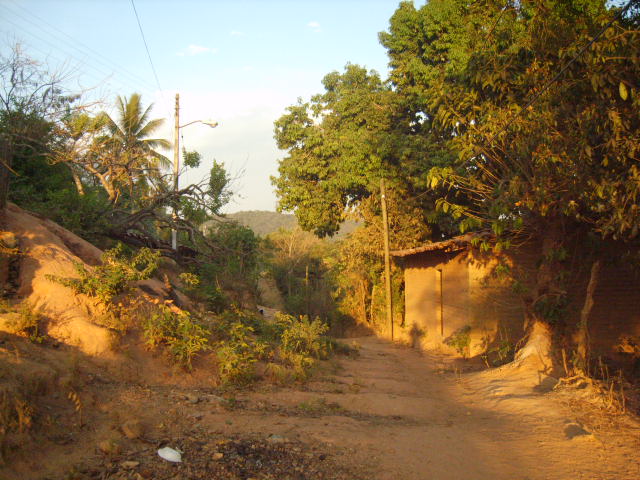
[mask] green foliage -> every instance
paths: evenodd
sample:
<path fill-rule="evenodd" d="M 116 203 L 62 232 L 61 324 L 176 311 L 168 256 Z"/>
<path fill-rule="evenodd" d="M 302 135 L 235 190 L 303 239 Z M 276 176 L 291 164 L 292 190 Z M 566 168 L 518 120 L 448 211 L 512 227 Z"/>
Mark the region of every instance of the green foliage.
<path fill-rule="evenodd" d="M 425 189 L 423 174 L 431 166 L 449 162 L 453 159 L 443 150 L 433 151 L 427 156 L 422 152 L 435 141 L 430 135 L 417 135 L 422 129 L 422 123 L 406 117 L 408 107 L 376 73 L 355 65 L 347 64 L 344 73 L 331 72 L 323 80 L 325 92 L 312 97 L 310 102 L 297 104 L 288 108 L 287 113 L 275 122 L 275 137 L 279 148 L 287 151 L 287 156 L 280 161 L 278 177 L 272 178 L 279 200 L 279 209 L 294 211 L 301 227 L 323 237 L 335 234 L 349 211 L 357 210 L 365 200 L 378 195 L 380 178 L 384 177 L 404 190 Z M 410 211 L 419 204 L 420 208 L 416 213 L 426 224 L 428 214 L 434 211 L 432 194 L 422 191 L 422 196 L 410 195 L 400 197 L 405 209 Z"/>
<path fill-rule="evenodd" d="M 182 311 L 175 311 L 167 305 L 159 305 L 157 310 L 147 317 L 142 325 L 144 337 L 148 346 L 154 348 L 162 345 L 166 345 L 172 358 L 176 364 L 188 370 L 192 370 L 192 361 L 196 354 L 208 349 L 209 339 L 211 333 L 209 328 L 199 321 L 188 312 Z"/>
<path fill-rule="evenodd" d="M 206 237 L 210 244 L 217 246 L 215 255 L 202 256 L 194 267 L 192 273 L 200 279 L 199 285 L 190 287 L 190 293 L 198 300 L 204 303 L 207 310 L 220 314 L 232 301 L 228 293 L 256 292 L 259 265 L 258 239 L 250 229 L 230 222 L 221 222 L 207 229 Z"/>
<path fill-rule="evenodd" d="M 454 348 L 455 348 L 458 353 L 465 358 L 469 357 L 470 351 L 469 351 L 471 340 L 471 328 L 469 325 L 465 325 L 454 332 L 448 337 L 444 341 L 445 344 Z"/>
<path fill-rule="evenodd" d="M 6 318 L 6 325 L 12 333 L 19 334 L 28 337 L 32 342 L 40 343 L 45 339 L 40 333 L 40 329 L 42 321 L 42 317 L 28 302 L 22 302 L 16 306 L 12 306 L 4 302 L 0 307 L 1 313 L 11 313 Z"/>
<path fill-rule="evenodd" d="M 60 225 L 93 244 L 100 247 L 114 244 L 105 237 L 111 225 L 109 218 L 112 208 L 104 191 L 98 188 L 86 187 L 84 195 L 80 196 L 75 188 L 68 188 L 47 192 L 47 197 L 18 200 L 15 196 L 20 192 L 12 189 L 11 197 L 17 203 L 28 210 L 33 211 L 49 218 Z"/>
<path fill-rule="evenodd" d="M 233 194 L 233 193 L 229 188 L 231 179 L 224 167 L 224 163 L 219 163 L 214 159 L 212 168 L 210 170 L 208 183 L 210 202 L 208 206 L 209 209 L 212 214 L 218 214 L 221 208 L 229 202 Z"/>
<path fill-rule="evenodd" d="M 312 321 L 307 317 L 301 317 L 297 319 L 291 315 L 279 314 L 276 318 L 276 322 L 282 326 L 281 345 L 281 350 L 285 355 L 290 354 L 299 354 L 317 359 L 326 359 L 330 353 L 331 344 L 324 335 L 328 330 L 328 326 L 318 318 Z"/>
<path fill-rule="evenodd" d="M 230 384 L 243 385 L 253 380 L 255 373 L 255 365 L 257 361 L 265 355 L 268 349 L 268 345 L 260 341 L 255 338 L 253 328 L 239 321 L 236 321 L 229 324 L 225 331 L 226 339 L 219 343 L 217 350 L 218 364 L 218 369 L 221 381 L 225 385 Z"/>
<path fill-rule="evenodd" d="M 188 168 L 196 168 L 200 166 L 201 160 L 202 158 L 200 153 L 196 151 L 188 151 L 183 147 L 182 155 L 183 157 L 183 165 Z"/>
<path fill-rule="evenodd" d="M 115 248 L 105 251 L 102 257 L 102 265 L 95 267 L 88 267 L 83 263 L 77 261 L 74 265 L 80 278 L 63 278 L 52 275 L 46 276 L 50 280 L 55 281 L 73 289 L 77 293 L 85 294 L 100 299 L 104 304 L 109 304 L 114 297 L 126 291 L 133 282 L 149 278 L 157 268 L 160 256 L 160 252 L 154 252 L 147 248 L 143 248 L 133 255 L 125 255 L 123 244 L 118 244 Z"/>

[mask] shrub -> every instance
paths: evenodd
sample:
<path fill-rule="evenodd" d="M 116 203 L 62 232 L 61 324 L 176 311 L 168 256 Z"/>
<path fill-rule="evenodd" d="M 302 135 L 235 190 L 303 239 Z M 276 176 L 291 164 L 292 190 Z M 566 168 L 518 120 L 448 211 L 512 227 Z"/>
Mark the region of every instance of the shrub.
<path fill-rule="evenodd" d="M 318 318 L 312 321 L 306 316 L 297 319 L 293 316 L 280 314 L 277 318 L 277 322 L 284 325 L 284 328 L 281 335 L 281 351 L 287 354 L 299 354 L 317 359 L 324 359 L 328 357 L 331 352 L 331 344 L 328 338 L 324 335 L 328 330 L 328 326 Z"/>
<path fill-rule="evenodd" d="M 74 264 L 80 278 L 63 278 L 52 275 L 46 276 L 50 280 L 55 281 L 73 289 L 77 293 L 85 294 L 99 299 L 106 304 L 110 303 L 114 296 L 126 291 L 133 282 L 149 278 L 157 268 L 161 254 L 146 248 L 142 248 L 134 255 L 125 255 L 123 244 L 118 244 L 115 248 L 105 251 L 102 257 L 103 264 L 93 268 L 86 267 L 84 263 L 78 262 Z"/>
<path fill-rule="evenodd" d="M 44 339 L 40 334 L 40 325 L 42 320 L 41 315 L 37 312 L 27 303 L 22 303 L 12 312 L 9 310 L 1 309 L 11 314 L 7 319 L 7 326 L 14 334 L 21 334 L 28 337 L 33 342 L 41 343 Z"/>
<path fill-rule="evenodd" d="M 149 347 L 155 348 L 161 345 L 166 345 L 175 363 L 189 370 L 192 370 L 192 360 L 196 354 L 208 348 L 210 330 L 187 312 L 176 312 L 166 305 L 160 305 L 157 311 L 151 314 L 143 324 L 143 335 Z"/>
<path fill-rule="evenodd" d="M 258 360 L 265 357 L 269 349 L 267 344 L 256 339 L 254 333 L 253 328 L 244 324 L 240 321 L 235 321 L 229 325 L 229 328 L 226 333 L 227 338 L 219 343 L 217 352 L 218 362 L 218 368 L 220 379 L 223 384 L 245 384 L 251 381 L 255 376 L 255 365 Z"/>
<path fill-rule="evenodd" d="M 465 325 L 454 332 L 447 338 L 444 341 L 445 344 L 454 348 L 463 358 L 467 358 L 469 355 L 469 351 L 471 339 L 470 335 L 471 329 L 470 325 Z"/>

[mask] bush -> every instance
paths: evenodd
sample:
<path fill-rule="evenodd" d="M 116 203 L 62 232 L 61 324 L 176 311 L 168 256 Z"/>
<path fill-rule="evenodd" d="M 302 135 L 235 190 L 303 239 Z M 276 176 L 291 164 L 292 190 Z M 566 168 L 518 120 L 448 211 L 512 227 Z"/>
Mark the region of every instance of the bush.
<path fill-rule="evenodd" d="M 447 338 L 444 341 L 445 344 L 454 348 L 463 358 L 467 358 L 469 356 L 469 352 L 471 339 L 470 335 L 471 329 L 470 325 L 465 325 L 454 332 Z"/>
<path fill-rule="evenodd" d="M 11 313 L 7 318 L 7 326 L 12 333 L 26 336 L 33 342 L 41 343 L 44 339 L 40 334 L 40 325 L 42 320 L 41 315 L 32 308 L 32 306 L 25 302 L 12 309 L 7 305 L 3 305 L 1 309 L 3 313 Z"/>
<path fill-rule="evenodd" d="M 166 305 L 160 305 L 157 311 L 151 314 L 143 324 L 143 335 L 149 347 L 155 348 L 161 345 L 167 345 L 174 362 L 188 370 L 192 370 L 192 360 L 196 354 L 208 348 L 210 330 L 187 312 L 176 312 Z"/>
<path fill-rule="evenodd" d="M 281 336 L 281 351 L 289 355 L 298 354 L 317 359 L 326 359 L 331 352 L 331 344 L 328 338 L 324 335 L 328 330 L 328 326 L 318 318 L 312 321 L 307 317 L 301 317 L 298 319 L 290 315 L 279 314 L 276 318 L 276 321 L 284 326 Z"/>
<path fill-rule="evenodd" d="M 250 382 L 255 376 L 255 365 L 258 360 L 264 358 L 269 349 L 267 344 L 255 338 L 253 328 L 244 324 L 240 321 L 236 321 L 230 324 L 229 328 L 226 332 L 227 339 L 220 342 L 217 352 L 218 362 L 218 368 L 220 379 L 223 384 L 245 384 Z"/>
<path fill-rule="evenodd" d="M 115 248 L 105 251 L 102 257 L 103 264 L 93 268 L 88 268 L 84 263 L 78 262 L 73 263 L 80 278 L 63 278 L 48 274 L 47 278 L 73 289 L 77 293 L 82 293 L 99 299 L 108 305 L 115 296 L 128 290 L 132 282 L 146 279 L 150 277 L 158 267 L 160 252 L 154 252 L 147 248 L 143 248 L 133 255 L 125 255 L 123 244 L 118 244 Z"/>

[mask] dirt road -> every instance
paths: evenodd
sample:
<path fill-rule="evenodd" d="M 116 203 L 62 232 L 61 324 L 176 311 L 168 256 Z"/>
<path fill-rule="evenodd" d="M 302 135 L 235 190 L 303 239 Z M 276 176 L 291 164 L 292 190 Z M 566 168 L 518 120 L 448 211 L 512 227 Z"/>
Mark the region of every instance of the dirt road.
<path fill-rule="evenodd" d="M 640 479 L 640 427 L 634 418 L 596 415 L 597 410 L 575 401 L 575 392 L 540 392 L 534 383 L 503 371 L 457 374 L 446 357 L 422 353 L 370 337 L 357 340 L 361 355 L 351 358 L 341 357 L 315 381 L 305 385 L 285 388 L 267 385 L 251 391 L 221 393 L 215 389 L 122 384 L 92 375 L 94 383 L 83 393 L 86 415 L 84 427 L 47 446 L 39 447 L 38 455 L 26 455 L 5 478 L 62 479 L 264 479 L 493 480 Z M 159 446 L 170 446 L 184 451 L 182 464 L 170 464 L 156 456 Z M 123 424 L 138 423 L 144 429 L 129 436 Z M 105 441 L 113 441 L 114 449 L 105 448 Z"/>
<path fill-rule="evenodd" d="M 444 357 L 424 354 L 370 337 L 360 340 L 361 354 L 357 359 L 341 361 L 342 371 L 323 382 L 311 384 L 309 392 L 280 392 L 263 395 L 263 401 L 292 407 L 297 403 L 327 405 L 338 404 L 342 409 L 317 419 L 289 417 L 282 421 L 278 431 L 283 434 L 323 441 L 348 451 L 355 461 L 371 466 L 376 479 L 484 480 L 545 479 L 640 479 L 640 430 L 633 420 L 595 418 L 591 409 L 582 410 L 569 400 L 570 396 L 552 392 L 544 395 L 522 380 L 513 381 L 506 375 L 458 374 L 450 372 L 451 366 Z"/>

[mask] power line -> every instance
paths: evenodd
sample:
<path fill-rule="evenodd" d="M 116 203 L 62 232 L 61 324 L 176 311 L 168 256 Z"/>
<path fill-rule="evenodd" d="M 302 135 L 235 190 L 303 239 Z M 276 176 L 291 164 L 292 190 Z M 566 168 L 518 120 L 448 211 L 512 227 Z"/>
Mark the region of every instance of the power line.
<path fill-rule="evenodd" d="M 146 51 L 148 59 L 156 81 L 157 86 L 161 93 L 163 91 L 161 86 L 159 80 L 155 67 L 153 63 L 149 48 L 147 43 L 141 23 L 135 5 L 134 0 L 131 0 L 131 4 L 139 27 L 140 32 Z"/>
<path fill-rule="evenodd" d="M 63 52 L 67 59 L 63 61 L 58 56 L 35 45 L 30 45 L 30 47 L 41 52 L 45 57 L 53 59 L 62 65 L 69 63 L 70 58 L 77 64 L 72 66 L 74 71 L 78 71 L 80 66 L 84 66 L 88 69 L 82 73 L 85 75 L 92 78 L 100 84 L 110 84 L 114 78 L 114 72 L 102 68 L 97 65 L 89 63 L 66 50 L 59 45 L 51 43 L 51 41 L 35 33 L 35 30 L 40 30 L 46 37 L 50 33 L 38 28 L 34 29 L 29 29 L 15 22 L 12 19 L 6 18 L 4 20 L 34 39 L 42 45 L 47 45 L 56 51 Z M 134 87 L 127 78 L 122 78 L 116 81 L 121 85 L 138 91 L 138 87 Z"/>
<path fill-rule="evenodd" d="M 17 3 L 13 0 L 12 7 L 17 8 L 29 16 L 28 18 L 16 11 L 8 10 L 12 14 L 19 17 L 24 21 L 32 25 L 39 30 L 58 41 L 64 43 L 80 53 L 84 55 L 89 54 L 95 62 L 99 63 L 110 70 L 127 77 L 127 80 L 142 84 L 148 87 L 149 85 L 145 79 L 109 59 L 99 52 L 89 47 L 82 42 L 53 25 Z M 3 7 L 7 8 L 8 4 L 5 3 Z M 35 19 L 40 25 L 36 24 Z M 42 26 L 44 25 L 47 30 Z"/>
<path fill-rule="evenodd" d="M 148 46 L 144 33 L 137 10 L 135 6 L 134 0 L 131 0 L 131 4 L 139 27 L 140 32 L 146 51 L 148 59 L 152 69 L 161 98 L 165 108 L 167 108 L 168 117 L 166 118 L 170 118 L 173 116 L 170 111 L 168 105 L 164 96 L 164 92 L 160 84 L 159 80 Z"/>

